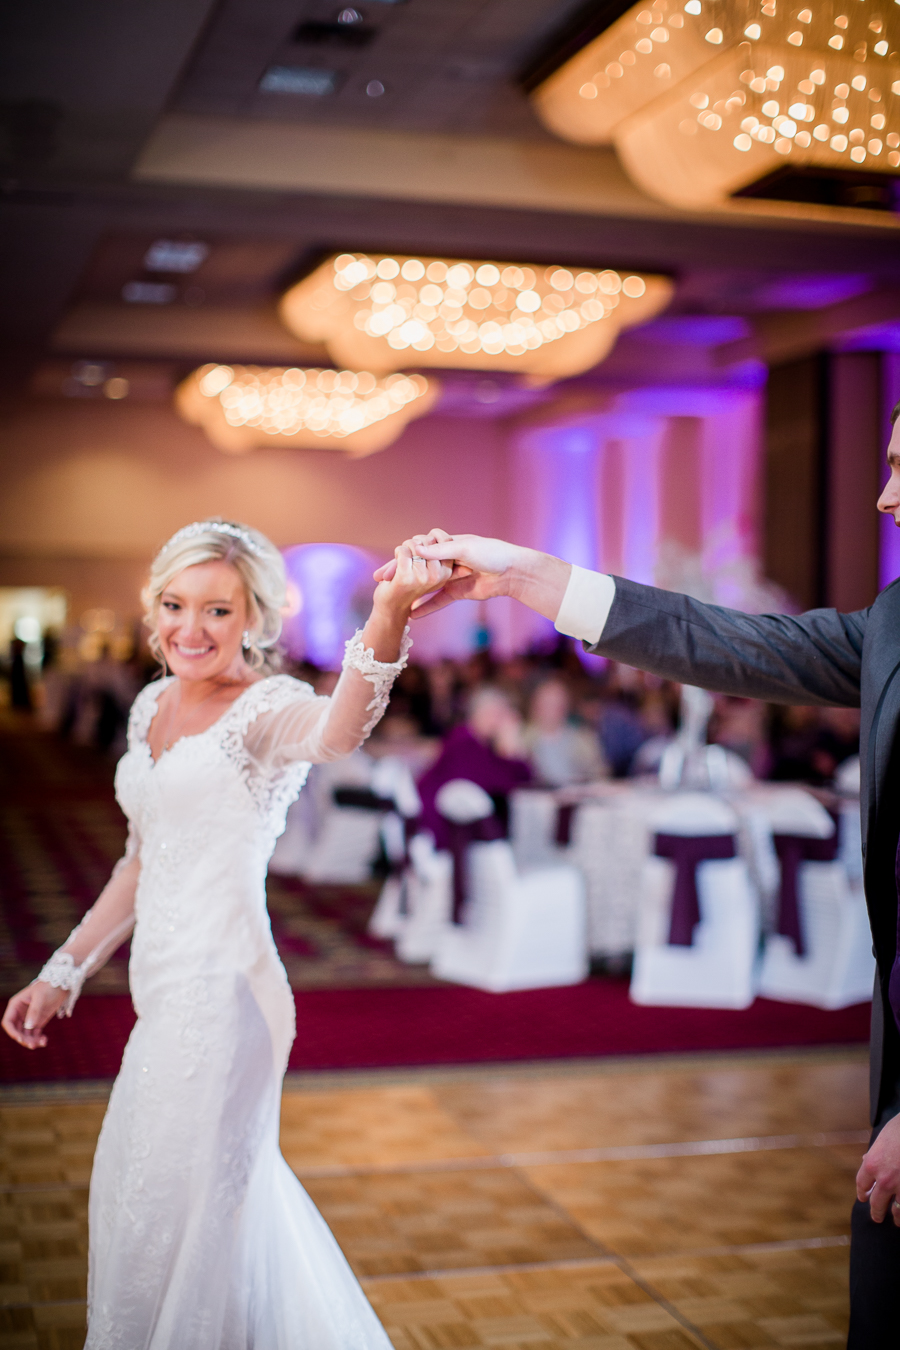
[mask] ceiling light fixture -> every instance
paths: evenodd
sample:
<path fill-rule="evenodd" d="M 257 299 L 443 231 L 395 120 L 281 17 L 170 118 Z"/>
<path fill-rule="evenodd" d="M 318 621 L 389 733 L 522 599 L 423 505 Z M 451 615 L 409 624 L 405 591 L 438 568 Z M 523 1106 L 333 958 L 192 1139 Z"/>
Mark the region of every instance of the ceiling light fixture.
<path fill-rule="evenodd" d="M 144 267 L 149 271 L 154 272 L 188 274 L 197 270 L 205 260 L 209 253 L 209 246 L 203 242 L 165 239 L 158 239 L 151 244 L 144 257 Z"/>
<path fill-rule="evenodd" d="M 333 256 L 286 293 L 281 304 L 282 319 L 303 340 L 324 342 L 334 362 L 384 372 L 414 365 L 518 371 L 552 379 L 573 375 L 594 366 L 609 353 L 621 329 L 648 321 L 663 309 L 671 297 L 672 283 L 664 277 L 605 270 L 539 267 L 503 262 L 350 253 Z"/>
<path fill-rule="evenodd" d="M 209 364 L 192 373 L 176 390 L 176 407 L 187 422 L 200 426 L 219 449 L 235 454 L 264 446 L 336 449 L 358 458 L 381 450 L 395 441 L 409 421 L 424 414 L 434 403 L 440 390 L 438 383 L 418 375 L 391 375 L 386 378 L 351 370 L 247 367 Z"/>
<path fill-rule="evenodd" d="M 542 122 L 562 138 L 585 144 L 613 143 L 632 179 L 651 195 L 681 207 L 711 206 L 787 165 L 848 171 L 864 164 L 867 171 L 896 173 L 900 166 L 900 8 L 890 3 L 877 12 L 871 0 L 847 0 L 847 14 L 821 2 L 799 9 L 776 0 L 659 0 L 633 7 L 534 90 L 532 98 Z"/>
<path fill-rule="evenodd" d="M 130 304 L 140 304 L 165 305 L 173 302 L 177 296 L 177 287 L 169 283 L 134 280 L 128 282 L 123 286 L 121 294 L 124 301 Z"/>
<path fill-rule="evenodd" d="M 338 73 L 332 70 L 310 67 L 272 66 L 265 73 L 260 82 L 259 89 L 265 93 L 284 94 L 293 96 L 324 97 L 336 92 L 338 84 Z"/>

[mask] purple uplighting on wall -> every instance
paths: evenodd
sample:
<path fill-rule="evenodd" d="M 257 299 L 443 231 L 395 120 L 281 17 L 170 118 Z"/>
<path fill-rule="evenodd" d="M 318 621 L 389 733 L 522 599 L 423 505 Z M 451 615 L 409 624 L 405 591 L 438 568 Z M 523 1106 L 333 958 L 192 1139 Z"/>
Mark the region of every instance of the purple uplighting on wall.
<path fill-rule="evenodd" d="M 880 586 L 884 587 L 900 576 L 900 531 L 891 516 L 882 515 L 880 521 Z M 889 351 L 884 354 L 882 368 L 882 391 L 884 434 L 883 439 L 886 447 L 892 432 L 890 421 L 891 410 L 900 400 L 900 351 Z M 882 482 L 886 480 L 887 472 L 885 467 Z"/>
<path fill-rule="evenodd" d="M 813 310 L 836 304 L 869 291 L 872 287 L 871 279 L 867 275 L 801 274 L 774 281 L 756 291 L 754 295 L 754 303 L 758 309 L 792 310 Z"/>
<path fill-rule="evenodd" d="M 701 315 L 684 315 L 659 318 L 641 328 L 640 335 L 643 340 L 683 343 L 693 346 L 715 346 L 747 337 L 751 330 L 749 323 L 741 316 Z"/>
<path fill-rule="evenodd" d="M 547 427 L 525 438 L 523 447 L 528 453 L 530 473 L 535 491 L 535 526 L 545 550 L 585 568 L 595 568 L 598 551 L 596 502 L 598 431 L 594 424 Z"/>
<path fill-rule="evenodd" d="M 344 643 L 365 621 L 370 609 L 373 586 L 372 573 L 382 560 L 362 549 L 342 544 L 319 543 L 293 546 L 283 551 L 288 575 L 290 598 L 296 608 L 284 621 L 283 642 L 292 656 L 306 659 L 323 669 L 335 669 L 341 664 Z"/>
<path fill-rule="evenodd" d="M 738 584 L 757 564 L 757 481 L 760 451 L 760 396 L 756 389 L 660 385 L 613 396 L 607 409 L 527 432 L 520 437 L 515 453 L 517 491 L 512 504 L 518 540 L 589 568 L 616 572 L 647 584 L 660 580 L 660 562 L 665 554 L 671 571 L 671 546 L 677 545 L 682 564 L 702 576 L 714 591 L 730 585 L 732 603 L 742 604 Z M 691 537 L 678 538 L 677 522 L 666 521 L 666 502 L 681 492 L 696 523 Z"/>

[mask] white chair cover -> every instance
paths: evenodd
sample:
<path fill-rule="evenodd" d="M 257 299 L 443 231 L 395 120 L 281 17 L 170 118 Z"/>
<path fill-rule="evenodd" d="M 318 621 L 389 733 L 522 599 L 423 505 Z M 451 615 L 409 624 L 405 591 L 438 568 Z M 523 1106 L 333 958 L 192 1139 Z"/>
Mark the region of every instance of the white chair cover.
<path fill-rule="evenodd" d="M 588 966 L 583 882 L 576 869 L 565 864 L 518 874 L 512 849 L 507 840 L 472 844 L 469 849 L 469 895 L 463 924 L 444 923 L 431 969 L 439 978 L 495 992 L 573 984 L 586 978 Z"/>
<path fill-rule="evenodd" d="M 494 803 L 490 796 L 482 787 L 470 780 L 460 778 L 451 780 L 441 786 L 435 797 L 435 806 L 438 813 L 446 819 L 458 824 L 466 824 L 489 818 L 494 812 Z"/>
<path fill-rule="evenodd" d="M 840 832 L 838 855 L 833 862 L 805 861 L 799 865 L 797 886 L 799 914 L 806 952 L 798 956 L 793 941 L 773 930 L 767 934 L 759 984 L 759 994 L 772 999 L 834 1009 L 871 999 L 875 970 L 870 927 L 862 884 L 861 842 L 858 801 L 846 800 L 839 809 Z M 827 838 L 834 833 L 834 822 L 818 801 L 802 789 L 787 789 L 763 797 L 755 809 L 765 817 L 769 832 Z M 852 765 L 844 780 L 852 787 Z"/>
<path fill-rule="evenodd" d="M 410 866 L 406 874 L 406 897 L 408 913 L 397 925 L 396 955 L 402 961 L 412 964 L 429 962 L 435 953 L 441 933 L 450 920 L 452 911 L 452 859 L 449 852 L 435 850 L 432 836 L 428 832 L 413 837 L 409 844 Z"/>
<path fill-rule="evenodd" d="M 650 1005 L 743 1008 L 751 1004 L 755 994 L 755 972 L 759 933 L 759 905 L 743 858 L 701 861 L 695 869 L 701 918 L 690 947 L 668 945 L 675 870 L 672 862 L 652 855 L 644 862 L 631 993 L 634 1002 Z M 706 793 L 676 792 L 649 817 L 650 832 L 687 836 L 738 834 L 738 818 L 729 805 Z"/>
<path fill-rule="evenodd" d="M 371 936 L 381 939 L 397 939 L 408 918 L 410 899 L 406 863 L 406 844 L 404 819 L 413 819 L 421 813 L 421 801 L 408 765 L 398 757 L 388 756 L 376 761 L 371 780 L 372 790 L 380 797 L 393 800 L 396 810 L 380 815 L 381 844 L 392 870 L 383 885 L 377 902 L 369 919 L 367 930 Z"/>
<path fill-rule="evenodd" d="M 427 963 L 434 956 L 443 927 L 450 922 L 453 905 L 452 893 L 453 873 L 452 859 L 449 852 L 435 850 L 432 835 L 423 833 L 414 837 L 410 843 L 410 867 L 406 872 L 404 892 L 392 886 L 385 887 L 383 907 L 380 900 L 369 926 L 375 935 L 396 936 L 396 954 L 400 960 L 410 964 Z M 489 818 L 494 812 L 494 803 L 485 790 L 469 779 L 453 779 L 442 785 L 435 797 L 436 808 L 446 819 L 462 824 Z M 406 914 L 400 914 L 401 895 L 405 900 Z"/>
<path fill-rule="evenodd" d="M 278 842 L 268 869 L 276 874 L 297 875 L 311 882 L 327 884 L 355 884 L 370 880 L 372 865 L 380 851 L 379 835 L 381 823 L 379 814 L 355 808 L 338 807 L 334 801 L 334 789 L 341 787 L 371 788 L 375 763 L 370 756 L 359 750 L 345 759 L 313 766 L 303 791 L 289 810 L 285 830 Z"/>

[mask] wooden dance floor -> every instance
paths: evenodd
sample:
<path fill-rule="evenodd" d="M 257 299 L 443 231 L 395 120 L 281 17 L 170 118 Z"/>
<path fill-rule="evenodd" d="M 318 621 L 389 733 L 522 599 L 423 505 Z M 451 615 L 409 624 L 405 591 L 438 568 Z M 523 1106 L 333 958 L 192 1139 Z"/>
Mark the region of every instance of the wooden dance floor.
<path fill-rule="evenodd" d="M 689 1350 L 767 1350 L 771 1347 L 840 1350 L 846 1334 L 848 1230 L 854 1176 L 866 1137 L 866 1063 L 862 1051 L 840 1050 L 387 1073 L 292 1076 L 284 1096 L 282 1145 L 287 1158 L 332 1227 L 398 1350 Z M 0 1346 L 80 1350 L 84 1336 L 88 1178 L 106 1091 L 102 1087 L 56 1085 L 0 1091 L 3 1205 Z"/>

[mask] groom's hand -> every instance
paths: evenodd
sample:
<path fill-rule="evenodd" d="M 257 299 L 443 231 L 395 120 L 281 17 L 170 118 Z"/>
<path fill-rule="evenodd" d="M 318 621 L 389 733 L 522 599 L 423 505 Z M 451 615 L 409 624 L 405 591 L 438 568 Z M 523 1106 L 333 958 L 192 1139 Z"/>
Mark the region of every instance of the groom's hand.
<path fill-rule="evenodd" d="M 857 1196 L 861 1202 L 868 1200 L 872 1219 L 877 1223 L 883 1222 L 889 1211 L 894 1222 L 900 1227 L 900 1117 L 894 1117 L 885 1124 L 878 1137 L 864 1157 L 857 1176 Z"/>

